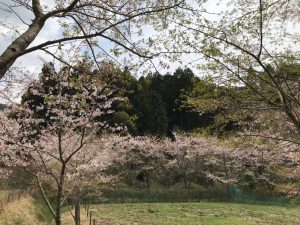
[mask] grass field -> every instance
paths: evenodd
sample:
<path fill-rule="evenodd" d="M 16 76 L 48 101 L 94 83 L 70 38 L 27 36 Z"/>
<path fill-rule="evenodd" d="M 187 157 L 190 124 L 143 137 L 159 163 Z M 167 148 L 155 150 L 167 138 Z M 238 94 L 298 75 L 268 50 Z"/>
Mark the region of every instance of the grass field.
<path fill-rule="evenodd" d="M 148 225 L 152 224 L 159 225 L 251 225 L 300 225 L 300 208 L 288 208 L 280 206 L 269 206 L 242 204 L 224 203 L 200 202 L 202 203 L 149 203 L 127 204 L 110 204 L 94 205 L 90 206 L 92 213 L 97 225 L 103 224 L 106 225 Z M 53 225 L 53 220 L 47 209 L 42 202 L 40 202 L 29 197 L 9 203 L 0 214 L 0 225 L 40 225 L 44 224 Z M 64 212 L 62 216 L 63 225 L 70 225 L 74 224 L 73 220 L 70 214 L 67 210 L 63 210 Z M 88 225 L 89 221 L 83 207 L 81 210 L 82 225 Z"/>
<path fill-rule="evenodd" d="M 250 224 L 273 225 L 300 225 L 300 208 L 288 208 L 277 206 L 267 206 L 242 204 L 220 203 L 208 203 L 204 202 L 202 203 L 152 203 L 130 204 L 119 204 L 97 205 L 93 205 L 93 214 L 97 221 L 97 224 L 114 225 L 128 224 L 137 225 L 145 225 L 149 224 L 164 225 L 191 225 L 195 224 L 200 225 L 246 225 Z"/>

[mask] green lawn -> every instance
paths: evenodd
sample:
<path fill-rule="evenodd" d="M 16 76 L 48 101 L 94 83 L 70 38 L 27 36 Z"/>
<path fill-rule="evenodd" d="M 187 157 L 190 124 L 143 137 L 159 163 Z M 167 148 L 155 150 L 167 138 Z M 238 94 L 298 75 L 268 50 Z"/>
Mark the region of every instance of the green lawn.
<path fill-rule="evenodd" d="M 129 204 L 118 204 L 96 205 L 93 206 L 94 216 L 97 220 L 97 224 L 116 224 L 118 225 L 123 224 L 145 225 L 149 224 L 164 225 L 190 225 L 194 224 L 201 225 L 244 225 L 248 224 L 277 225 L 300 225 L 300 208 L 288 208 L 277 206 L 268 206 L 241 204 L 223 203 L 210 203 L 204 202 L 202 203 L 151 203 Z"/>

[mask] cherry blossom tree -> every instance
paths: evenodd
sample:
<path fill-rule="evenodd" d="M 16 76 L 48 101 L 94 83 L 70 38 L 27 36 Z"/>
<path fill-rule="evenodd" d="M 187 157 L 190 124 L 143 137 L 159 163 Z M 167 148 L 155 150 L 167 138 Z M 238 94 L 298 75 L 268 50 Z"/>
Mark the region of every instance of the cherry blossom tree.
<path fill-rule="evenodd" d="M 126 137 L 119 137 L 115 136 L 117 137 L 111 139 L 114 144 L 114 148 L 118 156 L 115 160 L 115 163 L 118 176 L 125 178 L 124 182 L 125 181 L 134 186 L 136 180 L 139 175 L 141 179 L 145 181 L 147 189 L 151 188 L 151 180 L 162 164 L 161 145 L 160 141 L 152 137 L 143 136 L 135 137 L 128 136 Z"/>
<path fill-rule="evenodd" d="M 94 139 L 85 145 L 82 150 L 75 155 L 72 159 L 69 164 L 68 170 L 66 174 L 65 188 L 65 192 L 66 204 L 68 205 L 70 212 L 74 219 L 76 225 L 80 224 L 80 215 L 81 200 L 91 195 L 95 197 L 96 196 L 101 196 L 101 191 L 103 186 L 110 185 L 118 181 L 118 178 L 114 176 L 108 174 L 107 171 L 117 156 L 116 152 L 111 149 L 109 143 L 111 143 L 111 137 L 106 135 L 100 137 L 94 137 Z M 75 210 L 74 215 L 70 209 L 68 199 L 72 199 L 71 203 L 75 206 Z"/>
<path fill-rule="evenodd" d="M 236 138 L 228 142 L 219 140 L 213 137 L 197 137 L 182 135 L 177 135 L 175 142 L 168 139 L 158 139 L 151 137 L 111 137 L 110 144 L 117 155 L 112 165 L 116 172 L 121 177 L 120 181 L 126 182 L 130 185 L 134 185 L 134 181 L 140 173 L 145 175 L 146 188 L 150 188 L 149 179 L 158 184 L 164 178 L 163 186 L 167 183 L 171 185 L 175 184 L 174 179 L 176 177 L 177 182 L 183 183 L 185 188 L 189 188 L 192 182 L 206 186 L 217 184 L 222 184 L 228 189 L 232 183 L 250 192 L 259 187 L 266 189 L 270 193 L 281 186 L 282 192 L 286 197 L 290 193 L 299 194 L 299 186 L 296 181 L 297 179 L 295 172 L 299 170 L 300 164 L 300 156 L 297 150 L 297 145 L 292 145 L 288 142 L 283 142 L 277 143 L 269 140 L 263 144 L 258 137 Z M 284 193 L 283 186 L 291 189 Z M 287 171 L 292 172 L 287 176 Z"/>
<path fill-rule="evenodd" d="M 110 129 L 111 131 L 122 129 L 116 126 L 112 128 L 105 120 L 101 119 L 104 115 L 108 115 L 112 113 L 111 106 L 115 99 L 108 99 L 109 94 L 105 90 L 102 83 L 99 82 L 88 73 L 78 76 L 66 68 L 57 73 L 51 65 L 47 65 L 44 69 L 48 70 L 52 77 L 42 77 L 45 79 L 56 78 L 53 86 L 43 86 L 43 78 L 35 82 L 29 87 L 29 92 L 40 98 L 43 104 L 37 105 L 31 105 L 29 101 L 25 101 L 21 104 L 12 106 L 1 114 L 1 162 L 7 167 L 21 167 L 35 178 L 35 185 L 37 185 L 48 207 L 51 212 L 56 224 L 61 224 L 61 208 L 70 193 L 72 193 L 75 187 L 79 187 L 73 180 L 79 174 L 86 172 L 96 174 L 101 171 L 110 158 L 101 153 L 101 145 L 97 145 L 95 139 L 105 130 Z M 55 203 L 53 207 L 45 188 L 45 183 L 55 192 Z"/>

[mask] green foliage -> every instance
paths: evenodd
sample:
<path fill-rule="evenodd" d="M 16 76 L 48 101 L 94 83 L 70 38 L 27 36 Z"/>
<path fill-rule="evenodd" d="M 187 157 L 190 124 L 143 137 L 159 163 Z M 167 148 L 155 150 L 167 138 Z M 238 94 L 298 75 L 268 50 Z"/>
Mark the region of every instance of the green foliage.
<path fill-rule="evenodd" d="M 136 121 L 136 117 L 134 117 L 130 116 L 127 112 L 123 111 L 118 111 L 114 113 L 111 120 L 112 123 L 121 124 L 127 128 L 127 130 L 127 131 L 126 131 L 122 131 L 122 134 L 126 134 L 127 132 L 128 131 L 131 134 L 137 134 L 137 130 L 135 122 Z"/>
<path fill-rule="evenodd" d="M 163 136 L 166 135 L 168 125 L 168 121 L 166 109 L 166 105 L 163 101 L 161 96 L 155 92 L 151 90 L 144 90 L 141 92 L 139 92 L 134 100 L 135 107 L 138 112 L 138 116 L 137 125 L 138 129 L 141 134 L 147 134 Z"/>
<path fill-rule="evenodd" d="M 33 199 L 33 203 L 35 207 L 36 211 L 36 213 L 38 216 L 40 221 L 42 221 L 46 223 L 47 224 L 51 224 L 52 220 L 53 220 L 53 216 L 52 215 L 41 196 L 40 196 L 37 198 Z"/>
<path fill-rule="evenodd" d="M 203 116 L 211 120 L 208 125 L 201 130 L 208 133 L 215 133 L 222 134 L 225 132 L 236 130 L 239 128 L 238 124 L 241 120 L 245 120 L 249 115 L 243 111 L 240 106 L 244 103 L 245 90 L 244 87 L 230 87 L 218 85 L 215 83 L 211 77 L 208 77 L 200 79 L 194 80 L 193 89 L 184 96 L 185 101 L 184 104 L 193 108 L 194 111 L 199 112 Z M 238 111 L 234 109 L 240 109 Z"/>
<path fill-rule="evenodd" d="M 179 67 L 172 75 L 168 74 L 162 75 L 158 73 L 150 74 L 147 76 L 140 79 L 139 78 L 140 92 L 154 92 L 165 104 L 165 110 L 168 118 L 166 131 L 163 133 L 169 133 L 173 130 L 177 128 L 184 130 L 190 131 L 196 127 L 202 126 L 205 122 L 198 113 L 191 111 L 191 107 L 184 105 L 184 95 L 192 90 L 192 86 L 195 79 L 197 79 L 191 70 L 187 68 L 183 69 Z"/>
<path fill-rule="evenodd" d="M 120 101 L 116 101 L 113 106 L 114 114 L 104 119 L 114 124 L 118 124 L 128 128 L 122 134 L 143 135 L 148 134 L 161 136 L 170 135 L 173 130 L 222 135 L 250 127 L 259 130 L 268 129 L 271 125 L 278 130 L 283 127 L 275 123 L 261 123 L 253 124 L 254 120 L 263 115 L 258 109 L 267 107 L 266 99 L 275 104 L 280 104 L 280 95 L 269 88 L 265 88 L 264 82 L 273 82 L 266 72 L 258 72 L 251 68 L 242 77 L 248 85 L 237 85 L 233 82 L 219 84 L 210 76 L 199 78 L 188 68 L 179 68 L 172 74 L 151 73 L 138 80 L 130 74 L 128 68 L 122 70 L 111 62 L 100 62 L 100 70 L 95 69 L 87 59 L 73 68 L 74 72 L 69 79 L 73 82 L 85 82 L 80 78 L 82 74 L 90 74 L 107 86 L 105 91 L 116 97 L 120 97 Z M 294 85 L 290 91 L 292 95 L 296 95 L 298 91 L 297 85 L 299 76 L 299 65 L 282 62 L 279 66 L 282 74 L 277 80 L 281 85 L 283 90 L 290 88 Z M 22 103 L 27 102 L 31 108 L 36 109 L 36 116 L 44 118 L 52 115 L 46 115 L 47 107 L 39 108 L 40 105 L 47 106 L 47 99 L 37 95 L 29 88 L 22 98 Z M 45 67 L 40 77 L 44 82 L 43 90 L 46 94 L 48 89 L 58 85 L 53 76 L 51 69 Z M 69 94 L 75 94 L 76 90 L 65 90 Z M 269 65 L 267 71 L 275 71 L 273 67 Z M 293 108 L 294 102 L 285 102 Z M 260 91 L 256 93 L 252 88 Z M 286 86 L 287 81 L 290 85 Z"/>

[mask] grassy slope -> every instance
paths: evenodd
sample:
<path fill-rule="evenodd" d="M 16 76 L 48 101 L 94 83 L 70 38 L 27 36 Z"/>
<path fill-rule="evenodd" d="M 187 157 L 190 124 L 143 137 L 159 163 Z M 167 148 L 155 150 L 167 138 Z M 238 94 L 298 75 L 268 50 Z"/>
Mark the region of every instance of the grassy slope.
<path fill-rule="evenodd" d="M 99 224 L 141 224 L 145 225 L 149 224 L 166 225 L 186 225 L 190 225 L 195 224 L 202 225 L 244 225 L 248 224 L 275 225 L 300 225 L 300 208 L 286 208 L 278 206 L 267 206 L 242 204 L 220 203 L 158 203 L 153 204 L 149 203 L 139 204 L 114 204 L 93 206 L 96 212 L 94 214 Z"/>
<path fill-rule="evenodd" d="M 42 199 L 34 199 L 30 197 L 21 197 L 21 199 L 13 201 L 7 204 L 0 205 L 0 225 L 53 225 L 54 221 L 52 216 L 49 210 L 45 204 Z M 62 207 L 62 212 L 65 212 L 62 219 L 63 221 L 63 225 L 67 225 L 74 224 L 73 220 L 69 212 L 68 214 L 68 210 L 65 206 L 63 209 Z M 7 194 L 13 192 L 10 190 L 0 190 L 0 201 L 5 198 Z M 83 216 L 83 224 L 89 224 L 87 219 Z"/>
<path fill-rule="evenodd" d="M 29 197 L 23 197 L 19 200 L 17 200 L 5 205 L 0 213 L 0 225 L 42 225 L 45 223 L 41 222 L 44 218 L 39 209 L 36 205 L 33 199 Z"/>

